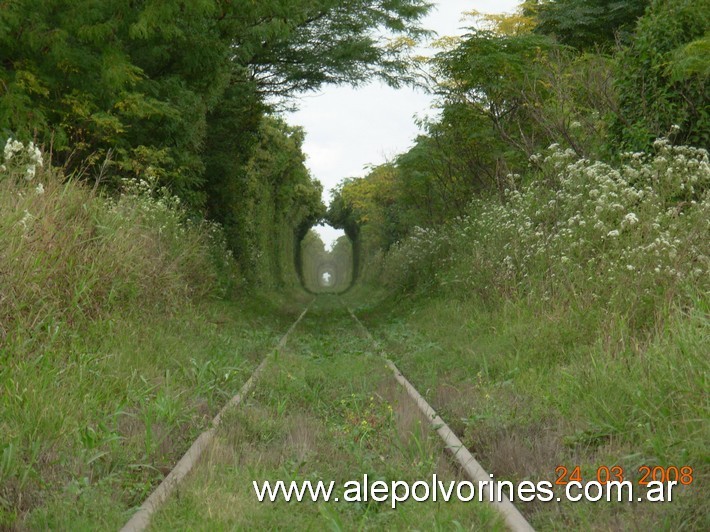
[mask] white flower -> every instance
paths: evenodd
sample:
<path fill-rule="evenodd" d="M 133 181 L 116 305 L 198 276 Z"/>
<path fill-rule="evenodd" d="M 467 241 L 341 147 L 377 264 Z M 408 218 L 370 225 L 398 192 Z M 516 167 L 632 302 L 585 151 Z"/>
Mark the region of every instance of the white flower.
<path fill-rule="evenodd" d="M 19 223 L 23 226 L 23 229 L 27 229 L 29 224 L 33 218 L 33 217 L 27 209 L 26 211 L 25 209 L 23 218 L 21 219 Z"/>
<path fill-rule="evenodd" d="M 4 156 L 6 162 L 12 159 L 15 155 L 23 150 L 24 146 L 22 142 L 14 140 L 9 137 L 4 148 Z"/>
<path fill-rule="evenodd" d="M 36 186 L 35 191 L 37 195 L 40 195 L 44 194 L 45 190 L 43 185 L 42 183 L 38 183 L 37 188 Z"/>
<path fill-rule="evenodd" d="M 613 231 L 609 231 L 607 234 L 608 237 L 618 237 L 620 234 L 621 233 L 617 230 L 611 230 Z"/>
<path fill-rule="evenodd" d="M 629 225 L 633 225 L 637 224 L 639 220 L 636 214 L 632 212 L 630 213 L 629 213 L 624 217 L 623 222 Z"/>
<path fill-rule="evenodd" d="M 26 171 L 25 178 L 28 181 L 32 181 L 30 180 L 34 179 L 36 173 L 36 169 L 35 165 L 31 165 L 29 166 L 28 166 Z"/>
<path fill-rule="evenodd" d="M 636 268 L 632 265 L 628 264 L 626 265 L 626 269 L 630 271 L 634 271 L 635 269 Z"/>
<path fill-rule="evenodd" d="M 40 149 L 32 142 L 30 142 L 27 150 L 31 160 L 36 165 L 43 167 L 43 163 L 42 156 Z"/>

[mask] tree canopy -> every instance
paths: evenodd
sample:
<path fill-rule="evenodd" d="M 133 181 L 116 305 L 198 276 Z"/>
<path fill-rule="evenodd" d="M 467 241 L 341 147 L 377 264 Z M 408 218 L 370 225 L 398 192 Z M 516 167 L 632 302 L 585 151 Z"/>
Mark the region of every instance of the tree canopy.
<path fill-rule="evenodd" d="M 216 0 L 179 1 L 77 0 L 13 0 L 0 7 L 0 136 L 32 139 L 52 152 L 53 163 L 85 179 L 99 179 L 107 190 L 119 188 L 122 180 L 150 172 L 182 198 L 187 206 L 224 224 L 237 257 L 246 257 L 255 251 L 246 220 L 254 206 L 271 202 L 279 215 L 267 222 L 285 221 L 300 234 L 303 226 L 320 215 L 320 189 L 306 172 L 300 152 L 302 133 L 268 117 L 282 101 L 299 92 L 315 90 L 327 83 L 361 83 L 376 76 L 392 84 L 407 83 L 410 47 L 425 33 L 419 22 L 430 6 L 425 0 L 270 0 L 257 2 Z"/>
<path fill-rule="evenodd" d="M 561 43 L 583 50 L 592 50 L 597 47 L 609 51 L 619 41 L 628 43 L 632 37 L 637 20 L 642 16 L 652 1 L 648 0 L 550 0 L 537 3 L 527 2 L 528 7 L 537 11 L 538 21 L 536 32 L 553 36 Z"/>
<path fill-rule="evenodd" d="M 533 182 L 555 189 L 557 178 L 544 171 L 541 164 L 549 147 L 582 158 L 617 162 L 625 149 L 649 151 L 657 137 L 669 136 L 673 142 L 705 147 L 710 146 L 710 125 L 707 112 L 709 59 L 707 55 L 710 0 L 637 0 L 626 2 L 611 0 L 529 0 L 513 15 L 484 15 L 472 12 L 475 23 L 463 37 L 444 40 L 441 51 L 430 60 L 431 89 L 438 97 L 439 115 L 422 122 L 422 132 L 411 148 L 390 163 L 374 168 L 365 178 L 346 180 L 335 193 L 329 212 L 332 222 L 346 228 L 348 234 L 368 237 L 371 249 L 387 249 L 416 230 L 455 223 L 470 212 L 470 203 L 478 199 L 507 202 L 510 192 Z"/>

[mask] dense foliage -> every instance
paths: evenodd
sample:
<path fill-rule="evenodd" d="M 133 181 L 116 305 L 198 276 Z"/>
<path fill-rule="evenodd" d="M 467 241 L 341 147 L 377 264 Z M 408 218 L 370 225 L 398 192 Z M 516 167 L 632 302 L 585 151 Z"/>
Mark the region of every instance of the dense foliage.
<path fill-rule="evenodd" d="M 374 281 L 392 297 L 400 320 L 421 319 L 442 341 L 407 347 L 415 332 L 390 330 L 421 383 L 442 377 L 441 386 L 424 388 L 439 402 L 454 404 L 456 429 L 485 459 L 523 449 L 524 466 L 547 452 L 536 475 L 547 480 L 561 456 L 591 471 L 603 463 L 693 465 L 698 478 L 680 505 L 638 505 L 651 525 L 708 529 L 700 484 L 708 480 L 706 404 L 710 265 L 710 116 L 708 112 L 710 0 L 526 0 L 515 15 L 477 15 L 474 26 L 460 39 L 441 39 L 439 51 L 422 70 L 410 69 L 410 52 L 423 32 L 418 23 L 431 6 L 424 0 L 131 0 L 10 0 L 0 2 L 0 356 L 0 529 L 112 528 L 157 485 L 226 398 L 232 397 L 308 296 L 301 293 L 268 318 L 241 316 L 259 297 L 242 298 L 237 305 L 218 300 L 238 285 L 288 289 L 301 281 L 310 292 L 337 291 Z M 375 77 L 395 86 L 411 82 L 422 71 L 438 99 L 440 113 L 422 121 L 422 131 L 409 150 L 360 179 L 345 179 L 325 212 L 321 187 L 305 166 L 304 131 L 279 117 L 292 95 L 330 84 L 361 84 Z M 576 505 L 594 527 L 638 522 L 618 506 Z M 562 506 L 532 506 L 557 528 L 581 528 Z M 347 233 L 328 251 L 311 227 L 324 218 Z M 405 316 L 398 297 L 423 296 L 437 312 Z M 529 481 L 531 472 L 516 465 L 508 470 Z M 419 441 L 408 463 L 422 464 Z M 328 356 L 350 370 L 353 358 Z M 324 273 L 333 274 L 333 285 L 323 286 Z"/>
<path fill-rule="evenodd" d="M 420 135 L 408 151 L 360 179 L 345 180 L 335 193 L 328 215 L 358 239 L 360 280 L 373 292 L 383 289 L 388 301 L 372 312 L 370 324 L 390 340 L 387 350 L 399 354 L 404 372 L 416 377 L 446 419 L 461 420 L 455 429 L 497 475 L 522 480 L 546 479 L 557 464 L 575 463 L 584 475 L 611 461 L 630 471 L 645 463 L 693 463 L 699 479 L 710 478 L 704 457 L 709 426 L 695 421 L 707 417 L 706 393 L 710 345 L 708 304 L 710 291 L 710 164 L 708 0 L 609 1 L 605 0 L 527 1 L 514 16 L 477 16 L 475 28 L 459 39 L 446 39 L 428 67 L 441 112 L 425 121 Z M 708 519 L 697 492 L 689 490 L 656 512 L 641 506 L 522 507 L 536 529 L 612 528 L 622 523 L 644 527 L 705 529 Z"/>
<path fill-rule="evenodd" d="M 45 164 L 37 147 L 10 139 L 0 157 L 0 248 L 0 268 L 2 272 L 0 323 L 0 351 L 3 355 L 14 351 L 7 345 L 17 341 L 21 352 L 31 351 L 56 330 L 68 328 L 102 316 L 114 309 L 151 310 L 158 307 L 167 312 L 188 302 L 225 294 L 235 280 L 233 260 L 220 227 L 213 223 L 191 218 L 179 199 L 150 174 L 139 180 L 125 180 L 116 198 L 99 197 L 90 187 L 72 180 L 65 181 L 65 176 Z"/>
<path fill-rule="evenodd" d="M 397 294 L 443 294 L 475 300 L 483 309 L 518 304 L 541 316 L 556 307 L 562 314 L 585 311 L 593 335 L 612 328 L 642 344 L 669 318 L 697 307 L 708 294 L 708 196 L 710 188 L 707 151 L 710 129 L 707 117 L 709 55 L 704 54 L 709 26 L 707 0 L 651 1 L 645 10 L 633 3 L 562 0 L 538 3 L 528 2 L 513 16 L 478 16 L 476 27 L 459 39 L 447 39 L 430 63 L 434 90 L 439 96 L 440 114 L 423 122 L 423 131 L 410 149 L 390 163 L 374 168 L 365 178 L 345 180 L 335 192 L 328 216 L 355 238 L 361 279 L 385 284 Z M 594 28 L 586 17 L 597 8 L 623 5 L 629 10 L 609 10 L 609 18 L 594 18 Z M 593 34 L 603 41 L 584 41 Z"/>
<path fill-rule="evenodd" d="M 504 204 L 476 198 L 470 205 L 467 215 L 448 225 L 435 228 L 416 228 L 408 238 L 392 247 L 385 265 L 384 279 L 401 290 L 420 290 L 427 288 L 462 290 L 492 304 L 509 299 L 567 303 L 576 308 L 594 307 L 600 301 L 615 319 L 627 320 L 640 328 L 655 326 L 656 312 L 664 308 L 669 297 L 688 306 L 698 294 L 710 292 L 710 246 L 707 240 L 710 217 L 710 163 L 707 151 L 688 147 L 674 147 L 665 139 L 656 142 L 653 154 L 624 153 L 624 163 L 619 169 L 603 162 L 578 158 L 573 151 L 554 147 L 539 159 L 539 179 L 526 186 L 506 191 Z"/>
<path fill-rule="evenodd" d="M 292 0 L 244 1 L 11 0 L 0 5 L 0 384 L 0 529 L 113 528 L 126 519 L 125 511 L 144 500 L 228 397 L 232 397 L 248 374 L 254 357 L 272 347 L 279 314 L 269 309 L 273 329 L 240 315 L 249 305 L 259 306 L 259 297 L 240 299 L 239 305 L 217 302 L 235 287 L 294 288 L 298 283 L 297 249 L 312 224 L 323 216 L 322 189 L 304 166 L 303 132 L 277 116 L 290 96 L 329 83 L 359 83 L 376 76 L 392 84 L 407 82 L 408 50 L 422 33 L 417 22 L 429 7 L 423 0 Z"/>
<path fill-rule="evenodd" d="M 435 227 L 469 214 L 471 201 L 478 198 L 505 204 L 510 200 L 505 192 L 540 178 L 537 155 L 552 145 L 571 151 L 577 157 L 619 164 L 621 151 L 649 151 L 657 138 L 668 137 L 672 143 L 707 148 L 710 142 L 707 109 L 710 66 L 707 44 L 709 6 L 707 0 L 616 2 L 592 0 L 558 0 L 542 2 L 524 2 L 518 13 L 510 16 L 477 16 L 476 26 L 460 39 L 444 39 L 441 50 L 430 62 L 432 89 L 439 97 L 440 114 L 423 122 L 423 131 L 412 148 L 391 163 L 374 169 L 365 179 L 345 181 L 336 192 L 330 208 L 330 219 L 353 234 L 369 233 L 373 249 L 386 249 L 419 227 Z M 545 182 L 553 191 L 557 181 Z"/>
<path fill-rule="evenodd" d="M 12 137 L 33 141 L 52 153 L 52 163 L 89 180 L 117 189 L 123 177 L 141 177 L 149 170 L 192 210 L 203 211 L 226 227 L 232 248 L 247 277 L 258 277 L 253 258 L 263 252 L 252 233 L 270 233 L 287 219 L 290 231 L 303 235 L 302 227 L 321 213 L 311 199 L 320 191 L 309 178 L 291 173 L 284 177 L 254 175 L 261 169 L 279 171 L 282 143 L 300 150 L 299 141 L 287 127 L 264 118 L 275 104 L 298 91 L 314 90 L 326 83 L 359 83 L 376 76 L 394 84 L 406 81 L 407 50 L 423 32 L 416 23 L 429 7 L 423 0 L 359 0 L 345 5 L 335 0 L 272 0 L 265 2 L 202 0 L 195 2 L 16 0 L 0 7 L 0 141 Z M 272 220 L 254 222 L 250 205 L 270 203 L 276 214 Z M 292 201 L 276 202 L 282 196 L 304 200 L 302 208 L 293 210 Z M 265 162 L 265 149 L 276 161 Z M 385 29 L 396 39 L 383 38 Z"/>
<path fill-rule="evenodd" d="M 591 51 L 597 47 L 611 49 L 618 40 L 628 43 L 632 38 L 637 19 L 643 15 L 651 0 L 558 0 L 541 2 L 537 5 L 539 17 L 539 23 L 535 31 L 554 36 L 560 43 Z M 529 8 L 533 8 L 532 2 L 528 2 Z"/>
<path fill-rule="evenodd" d="M 710 0 L 654 0 L 646 16 L 640 19 L 633 42 L 619 55 L 619 112 L 615 118 L 615 126 L 620 140 L 632 149 L 645 149 L 654 138 L 668 134 L 674 124 L 680 128 L 672 133 L 674 142 L 710 147 L 710 112 L 707 105 L 710 100 L 710 33 Z"/>

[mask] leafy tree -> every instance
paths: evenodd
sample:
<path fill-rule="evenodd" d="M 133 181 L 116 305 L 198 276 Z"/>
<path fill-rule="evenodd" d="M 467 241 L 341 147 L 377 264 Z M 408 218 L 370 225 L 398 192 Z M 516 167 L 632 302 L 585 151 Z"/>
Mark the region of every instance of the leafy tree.
<path fill-rule="evenodd" d="M 558 42 L 586 51 L 593 50 L 598 47 L 607 50 L 613 49 L 618 41 L 630 42 L 637 21 L 644 13 L 651 0 L 544 0 L 535 4 L 528 2 L 526 7 L 535 12 L 539 21 L 536 31 L 542 34 L 554 36 Z"/>
<path fill-rule="evenodd" d="M 300 239 L 304 237 L 309 228 L 326 213 L 321 199 L 322 185 L 311 177 L 305 165 L 305 157 L 302 151 L 303 131 L 275 118 L 265 118 L 260 125 L 258 141 L 251 157 L 237 183 L 237 187 L 242 196 L 232 213 L 232 219 L 227 227 L 229 243 L 242 264 L 246 275 L 253 283 L 266 284 L 286 284 L 293 281 L 294 253 Z"/>
<path fill-rule="evenodd" d="M 708 73 L 710 60 L 706 54 L 710 24 L 710 0 L 654 0 L 647 14 L 640 20 L 634 41 L 619 57 L 618 87 L 621 109 L 614 122 L 618 138 L 632 149 L 645 149 L 657 137 L 669 134 L 674 124 L 681 129 L 673 134 L 675 142 L 710 147 L 710 114 L 707 103 L 710 98 Z"/>
<path fill-rule="evenodd" d="M 359 0 L 345 5 L 335 0 L 275 0 L 249 3 L 214 0 L 183 2 L 108 0 L 99 1 L 15 0 L 0 10 L 3 98 L 0 110 L 0 128 L 17 134 L 39 135 L 59 150 L 86 146 L 83 155 L 110 148 L 126 156 L 127 171 L 142 171 L 141 164 L 130 165 L 132 151 L 143 145 L 159 153 L 150 162 L 161 163 L 172 173 L 199 172 L 200 164 L 189 157 L 198 156 L 206 133 L 206 115 L 229 97 L 228 86 L 245 83 L 262 95 L 289 96 L 295 91 L 314 90 L 326 83 L 359 83 L 376 75 L 397 83 L 406 70 L 408 46 L 424 32 L 416 23 L 430 8 L 423 0 Z M 376 36 L 379 29 L 408 37 L 394 42 Z M 148 159 L 144 152 L 136 160 Z"/>
<path fill-rule="evenodd" d="M 0 137 L 33 138 L 52 150 L 54 162 L 88 178 L 102 176 L 104 185 L 118 184 L 105 178 L 106 161 L 116 178 L 138 176 L 149 170 L 191 207 L 224 224 L 245 271 L 258 271 L 249 257 L 259 257 L 255 234 L 282 230 L 303 236 L 306 224 L 321 210 L 319 189 L 305 174 L 294 156 L 299 134 L 263 118 L 279 103 L 298 91 L 314 90 L 326 83 L 360 83 L 376 75 L 394 85 L 407 79 L 409 49 L 424 32 L 418 22 L 430 7 L 424 0 L 270 0 L 255 2 L 207 0 L 165 2 L 161 0 L 14 0 L 0 6 Z M 257 206 L 274 211 L 269 219 L 262 212 L 259 224 L 247 219 Z M 283 156 L 294 164 L 285 169 Z M 276 151 L 287 143 L 286 153 Z M 385 39 L 385 31 L 396 38 Z M 273 173 L 279 167 L 285 174 Z"/>
<path fill-rule="evenodd" d="M 476 216 L 470 205 L 516 201 L 510 191 L 533 180 L 540 193 L 553 199 L 560 186 L 559 163 L 564 158 L 617 160 L 621 145 L 644 151 L 655 138 L 672 132 L 674 141 L 708 147 L 710 139 L 708 99 L 710 0 L 663 0 L 622 2 L 594 0 L 563 0 L 537 2 L 530 0 L 513 16 L 486 16 L 474 13 L 478 24 L 466 36 L 442 40 L 442 50 L 432 60 L 433 90 L 439 95 L 440 115 L 425 123 L 413 147 L 388 164 L 375 168 L 364 178 L 346 181 L 333 197 L 328 217 L 353 235 L 356 261 L 377 265 L 377 250 L 392 251 L 392 245 L 420 227 L 412 247 L 419 249 L 433 227 L 458 224 L 461 216 Z M 446 246 L 431 251 L 446 254 Z M 553 163 L 558 169 L 550 173 L 548 165 Z M 549 158 L 537 156 L 541 153 L 554 153 Z"/>
<path fill-rule="evenodd" d="M 314 90 L 326 83 L 360 83 L 377 76 L 396 86 L 407 78 L 410 47 L 426 32 L 415 23 L 428 12 L 432 5 L 422 0 L 353 0 L 344 4 L 341 0 L 273 0 L 255 3 L 253 17 L 260 22 L 245 32 L 238 32 L 236 47 L 240 63 L 247 65 L 253 78 L 267 94 L 287 95 L 297 91 Z M 385 38 L 385 32 L 402 37 L 397 39 Z"/>
<path fill-rule="evenodd" d="M 214 6 L 208 1 L 185 3 L 106 1 L 17 0 L 0 10 L 1 44 L 3 60 L 0 72 L 4 92 L 0 109 L 0 127 L 9 134 L 36 137 L 46 145 L 52 144 L 55 161 L 75 171 L 100 166 L 110 150 L 116 169 L 126 176 L 141 175 L 149 166 L 177 193 L 194 205 L 200 204 L 201 197 L 192 195 L 203 174 L 203 165 L 199 155 L 205 132 L 204 116 L 207 109 L 216 104 L 227 81 L 229 42 L 207 28 Z"/>

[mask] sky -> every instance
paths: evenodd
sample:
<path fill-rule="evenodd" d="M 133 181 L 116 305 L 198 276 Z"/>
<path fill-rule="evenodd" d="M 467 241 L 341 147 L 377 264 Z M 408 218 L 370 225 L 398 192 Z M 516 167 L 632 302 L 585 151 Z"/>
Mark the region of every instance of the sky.
<path fill-rule="evenodd" d="M 303 149 L 307 157 L 306 163 L 314 177 L 323 184 L 326 205 L 330 200 L 330 191 L 344 178 L 365 176 L 368 166 L 381 164 L 408 150 L 419 132 L 414 120 L 432 113 L 433 97 L 421 91 L 410 88 L 392 89 L 378 81 L 362 87 L 328 86 L 318 93 L 304 95 L 295 102 L 299 109 L 286 116 L 289 123 L 303 127 L 307 133 Z M 461 35 L 471 22 L 462 19 L 462 13 L 473 10 L 485 13 L 514 12 L 519 0 L 441 0 L 423 22 L 424 27 L 434 31 L 440 36 Z M 327 226 L 317 226 L 316 230 L 328 249 L 343 232 Z M 422 52 L 426 55 L 433 54 L 432 49 L 426 46 Z"/>

